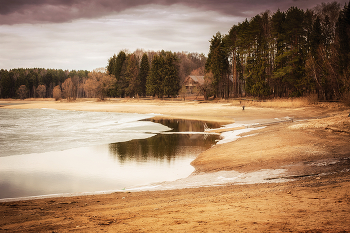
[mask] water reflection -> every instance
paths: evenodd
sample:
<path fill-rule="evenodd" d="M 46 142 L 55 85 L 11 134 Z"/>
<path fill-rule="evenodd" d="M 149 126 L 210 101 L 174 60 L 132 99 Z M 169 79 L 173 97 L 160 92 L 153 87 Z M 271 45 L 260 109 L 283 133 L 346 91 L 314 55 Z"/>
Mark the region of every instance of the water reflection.
<path fill-rule="evenodd" d="M 151 120 L 172 128 L 169 134 L 158 134 L 153 137 L 109 144 L 94 145 L 87 147 L 81 147 L 65 150 L 61 150 L 38 153 L 23 154 L 0 157 L 0 199 L 7 198 L 67 193 L 91 192 L 109 190 L 119 190 L 130 187 L 150 184 L 156 182 L 170 181 L 189 176 L 195 170 L 190 164 L 196 156 L 213 145 L 218 137 L 217 135 L 189 134 L 177 134 L 176 131 L 204 131 L 204 122 L 177 120 Z M 137 133 L 144 125 L 138 121 L 131 123 Z M 146 125 L 148 130 L 143 129 L 142 133 L 151 132 L 157 124 Z M 125 126 L 121 139 L 129 138 L 130 130 L 125 132 Z M 108 138 L 109 134 L 104 134 L 102 129 L 100 137 Z M 117 129 L 112 130 L 110 124 L 106 128 L 113 132 Z M 211 127 L 220 127 L 211 124 L 207 124 Z"/>
<path fill-rule="evenodd" d="M 206 122 L 193 120 L 173 119 L 150 119 L 150 121 L 161 124 L 167 126 L 172 129 L 173 129 L 172 132 L 204 132 L 204 123 L 205 125 L 206 123 L 209 128 L 218 128 L 222 126 L 221 124 L 212 122 Z"/>
<path fill-rule="evenodd" d="M 150 138 L 138 140 L 134 140 L 109 144 L 109 150 L 111 155 L 116 158 L 122 163 L 132 160 L 140 162 L 144 162 L 148 160 L 166 160 L 169 162 L 177 157 L 195 155 L 211 147 L 219 137 L 216 135 L 190 134 L 159 134 Z M 170 132 L 204 132 L 204 124 L 207 124 L 209 128 L 217 128 L 221 126 L 219 123 L 215 123 L 191 120 L 173 119 L 150 119 L 150 121 L 164 125 L 172 129 Z"/>
<path fill-rule="evenodd" d="M 122 163 L 130 160 L 134 160 L 140 162 L 144 162 L 150 160 L 165 160 L 169 162 L 179 157 L 195 155 L 211 147 L 219 137 L 216 135 L 211 135 L 207 136 L 203 135 L 199 135 L 173 134 L 160 134 L 153 137 L 145 139 L 138 140 L 134 140 L 126 142 L 114 143 L 109 145 L 110 154 L 116 158 Z"/>

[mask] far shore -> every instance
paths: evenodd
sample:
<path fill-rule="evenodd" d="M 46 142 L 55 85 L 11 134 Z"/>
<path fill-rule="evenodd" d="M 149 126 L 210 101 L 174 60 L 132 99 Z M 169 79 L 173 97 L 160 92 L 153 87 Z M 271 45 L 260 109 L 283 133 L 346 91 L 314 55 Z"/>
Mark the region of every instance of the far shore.
<path fill-rule="evenodd" d="M 233 142 L 215 146 L 199 155 L 192 163 L 196 170 L 195 174 L 225 171 L 253 172 L 268 169 L 288 169 L 287 174 L 282 178 L 289 182 L 245 185 L 238 184 L 163 191 L 125 192 L 97 195 L 49 198 L 33 200 L 0 203 L 0 232 L 65 232 L 69 231 L 88 232 L 104 231 L 111 232 L 167 232 L 171 231 L 190 232 L 217 232 L 221 230 L 227 232 L 273 232 L 277 231 L 308 232 L 333 232 L 350 231 L 350 125 L 349 108 L 338 103 L 311 103 L 289 100 L 283 100 L 267 103 L 254 103 L 244 100 L 194 101 L 127 99 L 112 99 L 104 101 L 98 101 L 94 99 L 79 99 L 73 102 L 57 101 L 50 99 L 32 99 L 28 100 L 0 100 L 0 108 L 15 109 L 33 109 L 50 108 L 60 110 L 99 111 L 148 114 L 153 113 L 158 117 L 218 122 L 223 124 L 238 123 L 266 123 L 286 117 L 294 120 L 271 125 L 249 133 Z"/>
<path fill-rule="evenodd" d="M 0 99 L 0 106 L 13 109 L 50 108 L 60 110 L 93 111 L 118 112 L 148 114 L 160 114 L 164 117 L 171 118 L 176 118 L 196 120 L 211 121 L 223 123 L 232 123 L 236 121 L 250 121 L 266 119 L 270 119 L 287 116 L 291 117 L 302 118 L 316 117 L 325 112 L 329 112 L 328 105 L 323 106 L 323 104 L 309 105 L 303 100 L 298 99 L 292 100 L 271 101 L 258 103 L 254 103 L 248 100 L 238 100 L 196 101 L 197 100 L 187 101 L 183 101 L 180 99 L 168 99 L 164 100 L 158 99 L 142 99 L 122 98 L 108 99 L 101 101 L 97 99 L 85 98 L 69 102 L 62 100 L 56 101 L 53 99 L 28 99 L 24 100 L 4 99 Z M 336 103 L 336 109 L 342 109 Z"/>

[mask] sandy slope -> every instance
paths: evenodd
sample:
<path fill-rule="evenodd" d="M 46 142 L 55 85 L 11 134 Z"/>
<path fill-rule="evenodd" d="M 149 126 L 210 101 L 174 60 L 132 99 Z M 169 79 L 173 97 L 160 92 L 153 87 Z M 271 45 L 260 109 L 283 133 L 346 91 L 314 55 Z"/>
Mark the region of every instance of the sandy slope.
<path fill-rule="evenodd" d="M 234 185 L 165 191 L 122 193 L 87 196 L 45 199 L 0 203 L 0 232 L 66 232 L 70 231 L 89 232 L 218 232 L 282 232 L 286 231 L 301 232 L 333 232 L 350 231 L 350 123 L 349 112 L 332 105 L 322 105 L 294 109 L 280 108 L 265 108 L 249 107 L 242 111 L 241 107 L 228 102 L 214 103 L 175 102 L 161 101 L 115 101 L 99 103 L 92 102 L 59 103 L 51 101 L 30 102 L 22 105 L 6 105 L 5 108 L 48 108 L 96 111 L 110 111 L 148 113 L 159 113 L 169 117 L 218 121 L 225 123 L 256 120 L 264 123 L 280 117 L 294 117 L 294 122 L 289 122 L 267 126 L 263 129 L 252 132 L 250 137 L 243 137 L 234 142 L 215 146 L 200 155 L 192 164 L 196 168 L 196 172 L 213 172 L 221 170 L 235 170 L 243 172 L 280 168 L 288 169 L 288 173 L 283 178 L 292 181 L 276 184 Z M 295 121 L 298 119 L 322 117 L 326 118 L 303 121 Z"/>

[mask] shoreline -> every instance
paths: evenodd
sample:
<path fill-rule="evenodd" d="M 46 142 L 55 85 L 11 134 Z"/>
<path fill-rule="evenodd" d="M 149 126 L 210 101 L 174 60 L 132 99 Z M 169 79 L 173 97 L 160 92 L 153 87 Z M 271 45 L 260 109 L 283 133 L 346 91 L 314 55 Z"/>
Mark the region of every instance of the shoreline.
<path fill-rule="evenodd" d="M 238 104 L 230 102 L 208 103 L 172 103 L 161 101 L 134 101 L 119 103 L 82 102 L 72 103 L 56 103 L 49 101 L 40 101 L 23 105 L 6 106 L 6 108 L 39 108 L 43 106 L 54 106 L 61 108 L 89 111 L 132 111 L 160 113 L 176 119 L 182 117 L 200 120 L 209 119 L 223 123 L 249 123 L 256 119 L 262 123 L 275 118 L 290 117 L 297 121 L 277 124 L 244 134 L 237 141 L 217 145 L 202 153 L 191 163 L 195 168 L 197 174 L 213 174 L 219 171 L 235 171 L 245 173 L 254 172 L 264 169 L 288 169 L 288 174 L 283 176 L 295 180 L 282 183 L 244 184 L 229 184 L 218 186 L 155 191 L 128 192 L 68 197 L 60 197 L 11 202 L 1 202 L 0 230 L 23 231 L 103 231 L 135 232 L 184 231 L 203 232 L 218 229 L 229 231 L 235 230 L 250 231 L 350 231 L 350 200 L 348 194 L 350 190 L 350 121 L 348 117 L 348 108 L 312 106 L 293 108 L 270 108 L 248 107 L 243 111 Z M 298 121 L 307 118 L 312 120 Z"/>
<path fill-rule="evenodd" d="M 29 200 L 44 199 L 44 198 L 71 197 L 90 195 L 110 194 L 115 192 L 130 192 L 151 191 L 170 190 L 188 188 L 201 187 L 205 187 L 214 185 L 223 185 L 226 183 L 224 182 L 212 184 L 205 181 L 202 185 L 194 185 L 188 184 L 189 177 L 197 173 L 194 171 L 187 177 L 171 181 L 153 182 L 146 185 L 139 185 L 135 186 L 125 187 L 125 191 L 122 191 L 118 189 L 105 190 L 97 191 L 81 192 L 65 193 L 57 193 L 29 196 L 12 197 L 4 198 L 0 199 L 0 202 L 12 202 Z M 156 114 L 155 113 L 153 117 L 149 117 L 145 118 L 156 122 L 163 119 L 169 119 L 169 116 L 164 116 Z M 243 128 L 245 132 L 248 131 L 254 130 L 253 128 L 247 130 L 248 125 L 244 127 L 236 127 L 234 128 L 238 135 L 242 133 L 241 131 Z M 236 138 L 232 139 L 230 136 L 227 140 L 224 136 L 222 139 L 218 140 L 218 143 L 222 142 L 225 138 L 225 143 L 230 142 L 240 137 L 235 136 Z M 160 132 L 160 134 L 191 134 L 192 132 L 169 132 L 171 133 L 164 132 Z M 222 126 L 217 130 L 222 131 L 232 131 L 232 129 L 227 127 L 227 125 L 220 125 Z M 216 132 L 212 133 L 200 132 L 193 132 L 195 134 L 212 134 L 219 135 L 220 133 Z M 176 180 L 182 180 L 182 185 L 178 183 L 176 187 L 171 187 L 172 184 L 177 183 Z M 14 103 L 16 104 L 9 103 L 8 106 L 15 105 L 13 106 L 20 105 L 20 103 Z M 260 183 L 265 181 L 258 181 L 255 183 Z M 42 109 L 48 109 L 46 108 L 39 108 Z M 193 162 L 194 158 L 191 162 Z"/>
<path fill-rule="evenodd" d="M 94 99 L 79 99 L 76 101 L 68 102 L 63 100 L 59 101 L 55 101 L 51 99 L 40 100 L 36 99 L 24 100 L 0 100 L 0 104 L 5 103 L 1 108 L 18 109 L 43 108 L 50 108 L 60 110 L 90 111 L 111 112 L 150 114 L 162 114 L 162 117 L 173 119 L 180 119 L 197 120 L 222 123 L 227 124 L 233 123 L 239 121 L 249 122 L 257 119 L 272 119 L 276 117 L 285 117 L 286 115 L 295 116 L 299 118 L 308 118 L 310 113 L 305 114 L 304 109 L 307 108 L 311 109 L 312 116 L 317 116 L 323 112 L 317 107 L 307 106 L 272 108 L 252 106 L 246 106 L 244 112 L 242 109 L 243 104 L 239 100 L 211 102 L 186 101 L 157 100 L 129 99 L 117 99 L 102 101 L 98 101 Z M 249 103 L 244 104 L 249 105 Z"/>
<path fill-rule="evenodd" d="M 228 141 L 222 144 L 217 144 L 208 150 L 201 153 L 191 164 L 195 169 L 194 174 L 225 170 L 233 170 L 246 172 L 257 171 L 257 167 L 253 168 L 249 162 L 251 169 L 241 169 L 241 165 L 235 166 L 234 169 L 226 164 L 224 165 L 218 161 L 212 160 L 213 154 L 217 154 L 226 147 L 233 149 L 231 144 L 241 144 L 234 141 L 248 137 L 255 136 L 261 132 L 270 131 L 271 128 L 280 128 L 281 124 L 289 124 L 293 125 L 295 120 L 300 123 L 314 118 L 317 119 L 330 117 L 330 115 L 335 115 L 332 108 L 319 111 L 319 108 L 312 109 L 308 114 L 305 107 L 301 108 L 284 108 L 276 109 L 251 107 L 248 114 L 247 107 L 244 112 L 240 107 L 236 106 L 228 102 L 214 103 L 185 102 L 156 100 L 149 100 L 119 99 L 116 101 L 95 101 L 88 99 L 82 99 L 72 102 L 56 101 L 48 99 L 42 100 L 33 99 L 29 100 L 0 100 L 0 102 L 8 102 L 3 108 L 14 109 L 48 109 L 82 111 L 115 112 L 127 113 L 150 114 L 154 115 L 151 119 L 180 119 L 209 122 L 213 122 L 221 124 L 220 129 L 214 129 L 213 132 L 221 134 L 227 133 Z M 237 125 L 245 127 L 224 127 L 227 125 Z M 215 111 L 206 111 L 214 107 Z M 236 123 L 233 117 L 240 120 Z M 289 113 L 295 114 L 291 118 Z M 190 113 L 184 115 L 184 111 Z M 226 118 L 232 118 L 229 122 Z M 234 139 L 230 138 L 233 133 Z M 252 129 L 246 131 L 247 127 Z M 257 140 L 254 137 L 251 141 Z M 173 111 L 168 111 L 170 107 Z M 225 141 L 224 138 L 219 141 Z M 218 164 L 213 167 L 212 164 Z M 211 168 L 202 168 L 208 166 Z M 205 161 L 203 165 L 203 157 Z M 328 113 L 328 116 L 323 115 Z M 287 137 L 286 141 L 290 140 Z M 293 143 L 300 143 L 299 141 Z M 228 161 L 222 160 L 226 163 Z"/>

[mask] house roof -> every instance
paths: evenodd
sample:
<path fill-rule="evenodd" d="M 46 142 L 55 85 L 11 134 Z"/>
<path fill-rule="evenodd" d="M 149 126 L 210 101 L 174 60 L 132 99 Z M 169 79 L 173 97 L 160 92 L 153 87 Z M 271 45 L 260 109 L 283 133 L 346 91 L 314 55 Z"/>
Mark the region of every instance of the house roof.
<path fill-rule="evenodd" d="M 194 81 L 200 84 L 201 85 L 205 84 L 204 83 L 204 76 L 189 76 L 189 78 L 190 78 Z"/>

